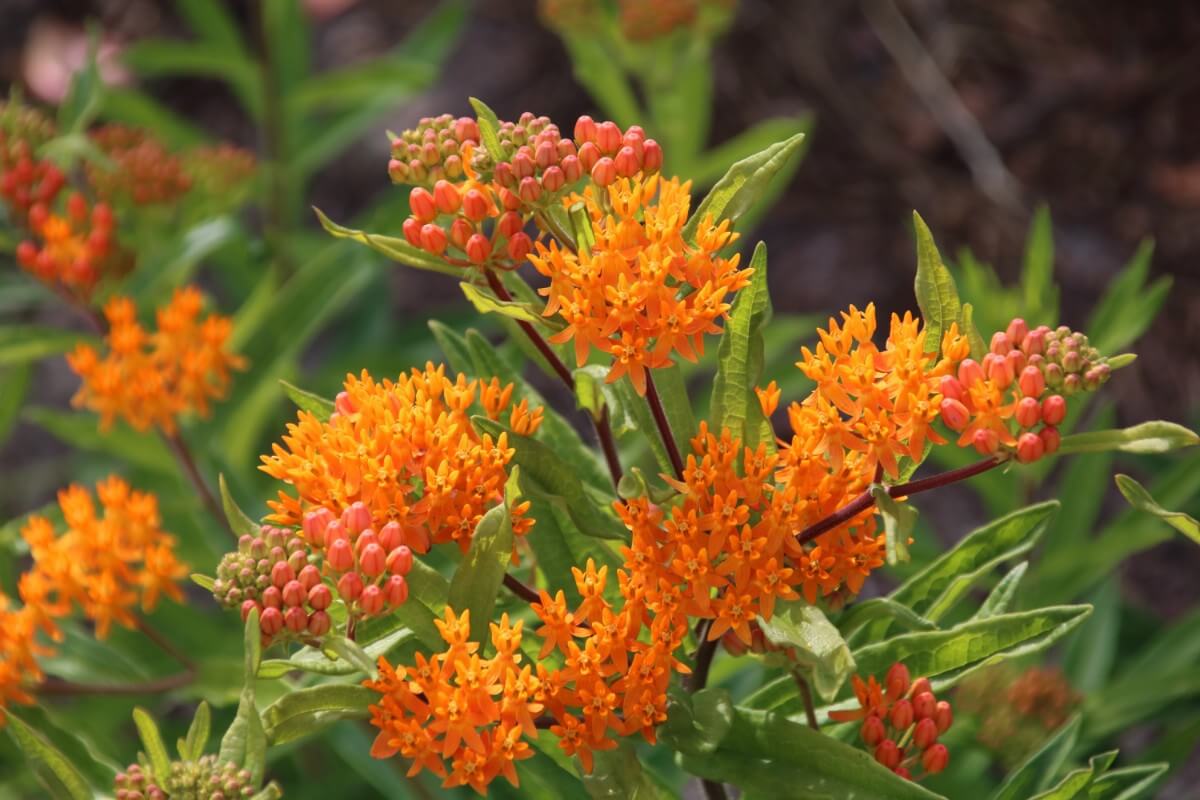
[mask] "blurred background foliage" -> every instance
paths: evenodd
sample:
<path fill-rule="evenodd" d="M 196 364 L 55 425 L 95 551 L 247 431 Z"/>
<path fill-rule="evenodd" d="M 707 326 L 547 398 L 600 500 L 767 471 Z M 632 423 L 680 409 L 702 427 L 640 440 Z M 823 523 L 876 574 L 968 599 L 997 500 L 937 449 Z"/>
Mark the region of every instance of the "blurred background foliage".
<path fill-rule="evenodd" d="M 175 149 L 228 140 L 254 150 L 261 164 L 245 195 L 208 208 L 176 208 L 138 229 L 140 269 L 124 288 L 147 303 L 196 278 L 235 319 L 233 343 L 253 364 L 210 419 L 196 420 L 186 430 L 206 476 L 224 475 L 241 506 L 257 517 L 272 487 L 255 465 L 293 413 L 281 379 L 331 397 L 347 370 L 389 375 L 442 356 L 426 322 L 434 317 L 459 334 L 474 325 L 515 365 L 521 356 L 492 317 L 477 318 L 450 281 L 386 263 L 367 249 L 329 238 L 313 223 L 310 204 L 357 228 L 395 234 L 407 212 L 407 194 L 387 185 L 387 129 L 409 128 L 423 114 L 467 113 L 466 96 L 481 96 L 506 119 L 528 109 L 567 125 L 582 112 L 642 126 L 665 146 L 667 168 L 704 189 L 734 161 L 798 131 L 810 132 L 806 150 L 743 229 L 743 245 L 765 238 L 771 248 L 774 318 L 766 330 L 766 378 L 779 380 L 786 400 L 808 390 L 793 361 L 815 326 L 840 307 L 875 299 L 883 314 L 912 307 L 911 207 L 929 220 L 982 331 L 1002 329 L 1013 316 L 1086 330 L 1103 353 L 1137 351 L 1140 358 L 1063 427 L 1108 428 L 1159 417 L 1197 426 L 1200 340 L 1200 152 L 1194 136 L 1200 97 L 1195 66 L 1200 14 L 1192 4 L 930 3 L 711 2 L 694 21 L 666 35 L 641 39 L 612 15 L 584 23 L 563 13 L 582 3 L 527 2 L 430 3 L 177 0 L 173 3 L 0 0 L 0 80 L 59 102 L 76 127 L 104 120 L 146 127 Z M 989 568 L 977 598 L 1013 568 L 1023 569 L 1016 608 L 1091 601 L 1096 612 L 1047 659 L 1051 673 L 1026 673 L 1022 662 L 986 679 L 1061 700 L 1061 715 L 996 721 L 982 708 L 952 730 L 952 767 L 930 785 L 952 797 L 980 797 L 1002 771 L 1042 747 L 1061 764 L 1120 745 L 1124 764 L 1171 762 L 1159 796 L 1183 798 L 1200 779 L 1196 743 L 1200 738 L 1200 611 L 1196 548 L 1161 521 L 1128 508 L 1111 483 L 1114 472 L 1133 474 L 1166 508 L 1200 512 L 1200 454 L 1162 456 L 1092 453 L 989 474 L 923 502 L 911 560 L 868 584 L 868 593 L 884 594 L 978 524 L 1039 499 L 1063 502 L 1033 551 L 1005 553 L 1004 568 Z M 58 357 L 79 337 L 46 332 L 81 327 L 26 275 L 0 271 L 0 520 L 0 579 L 9 582 L 24 558 L 17 534 L 23 514 L 45 508 L 67 481 L 93 482 L 114 469 L 161 498 L 166 523 L 197 570 L 210 572 L 226 542 L 158 439 L 121 427 L 100 437 L 93 418 L 67 409 L 75 381 Z M 270 772 L 296 798 L 326 796 L 335 775 L 339 797 L 432 797 L 443 793 L 428 776 L 405 782 L 396 763 L 371 760 L 367 728 L 340 723 L 314 738 L 272 749 Z M 227 724 L 242 684 L 240 626 L 191 586 L 192 607 L 165 603 L 152 618 L 201 665 L 198 681 L 165 699 L 152 698 L 169 742 L 186 729 L 195 701 L 206 698 Z M 100 770 L 131 760 L 129 698 L 93 697 L 18 714 L 68 748 L 70 729 Z M 166 670 L 161 654 L 125 630 L 99 645 L 79 625 L 47 668 L 63 678 L 127 680 Z M 83 36 L 86 19 L 103 38 L 98 85 L 69 94 L 37 71 L 47 34 Z M 37 796 L 20 756 L 0 737 L 0 796 Z M 763 670 L 718 657 L 712 680 L 747 698 L 765 681 Z M 703 416 L 717 348 L 682 371 Z M 648 757 L 656 777 L 680 792 L 684 775 L 667 759 Z M 623 437 L 625 454 L 651 471 L 655 461 L 638 436 Z M 528 375 L 550 401 L 567 400 L 561 388 Z M 935 453 L 947 468 L 971 454 L 948 448 Z M 988 729 L 1024 729 L 1001 746 Z M 269 702 L 279 682 L 261 682 L 260 702 Z"/>

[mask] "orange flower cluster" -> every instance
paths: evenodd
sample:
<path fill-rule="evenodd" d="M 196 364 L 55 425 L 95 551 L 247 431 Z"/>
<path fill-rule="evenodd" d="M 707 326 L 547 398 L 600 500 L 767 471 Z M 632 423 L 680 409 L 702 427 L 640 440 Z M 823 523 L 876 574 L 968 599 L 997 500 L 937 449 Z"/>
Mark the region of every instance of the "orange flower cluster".
<path fill-rule="evenodd" d="M 61 285 L 84 299 L 89 298 L 101 276 L 118 272 L 127 262 L 126 254 L 120 251 L 115 241 L 115 222 L 111 208 L 106 203 L 98 202 L 90 207 L 81 194 L 72 192 L 67 199 L 65 216 L 52 213 L 40 202 L 29 209 L 28 224 L 34 239 L 21 241 L 15 254 L 21 267 L 45 283 Z"/>
<path fill-rule="evenodd" d="M 165 146 L 145 130 L 118 125 L 106 125 L 92 132 L 90 137 L 112 163 L 109 168 L 90 161 L 86 164 L 87 179 L 99 196 L 107 199 L 128 201 L 138 205 L 171 203 L 191 189 L 191 180 L 181 159 L 167 150 Z"/>
<path fill-rule="evenodd" d="M 684 241 L 682 231 L 690 210 L 690 184 L 651 176 L 643 179 L 618 179 L 605 189 L 588 186 L 582 197 L 573 195 L 564 202 L 584 201 L 592 221 L 596 245 L 576 253 L 538 242 L 531 262 L 551 283 L 540 292 L 548 297 L 545 316 L 559 315 L 568 325 L 551 339 L 556 342 L 574 341 L 577 362 L 582 366 L 593 346 L 612 357 L 609 383 L 627 374 L 640 395 L 645 393 L 645 370 L 669 365 L 674 352 L 691 361 L 703 352 L 703 335 L 721 330 L 715 323 L 728 314 L 728 297 L 748 284 L 752 270 L 738 268 L 739 257 L 723 258 L 717 252 L 737 239 L 727 220 L 715 226 L 710 216 L 703 221 L 695 234 L 695 246 Z M 684 284 L 694 291 L 681 293 Z"/>
<path fill-rule="evenodd" d="M 52 521 L 42 516 L 31 516 L 21 532 L 34 560 L 34 568 L 20 578 L 19 591 L 26 608 L 34 609 L 37 621 L 50 635 L 56 635 L 53 619 L 62 616 L 76 604 L 95 625 L 97 638 L 105 638 L 113 622 L 132 627 L 136 625 L 133 609 L 138 603 L 144 611 L 152 611 L 162 594 L 178 601 L 183 596 L 177 583 L 188 570 L 174 555 L 175 538 L 162 530 L 157 501 L 153 494 L 132 490 L 126 481 L 114 475 L 96 485 L 96 491 L 102 511 L 100 515 L 90 492 L 76 484 L 58 493 L 58 501 L 68 530 L 57 536 Z"/>
<path fill-rule="evenodd" d="M 700 5 L 699 0 L 619 0 L 619 23 L 622 34 L 632 41 L 647 41 L 667 35 L 679 28 L 690 25 L 696 17 Z"/>
<path fill-rule="evenodd" d="M 336 515 L 360 500 L 369 511 L 370 525 L 377 532 L 393 520 L 400 526 L 405 544 L 421 554 L 433 543 L 454 542 L 465 552 L 481 516 L 502 500 L 506 468 L 513 455 L 505 436 L 478 435 L 471 425 L 470 410 L 477 400 L 492 420 L 509 410 L 510 427 L 520 435 L 532 435 L 541 424 L 541 408 L 530 410 L 527 401 L 511 405 L 512 385 L 448 377 L 444 366 L 431 364 L 395 379 L 377 382 L 364 371 L 361 377 L 348 376 L 332 417 L 327 422 L 303 410 L 270 456 L 263 456 L 260 470 L 294 487 L 295 495 L 280 490 L 278 501 L 271 501 L 272 521 L 285 525 L 300 525 L 307 511 L 323 506 Z M 525 534 L 533 521 L 519 519 L 524 503 L 515 510 L 514 533 Z"/>
<path fill-rule="evenodd" d="M 926 774 L 935 774 L 945 769 L 949 759 L 948 748 L 936 740 L 952 726 L 953 713 L 949 702 L 936 700 L 927 677 L 910 682 L 910 672 L 904 664 L 898 662 L 889 669 L 882 687 L 872 675 L 865 683 L 858 675 L 853 676 L 853 687 L 860 707 L 854 710 L 829 712 L 831 719 L 841 722 L 863 720 L 860 730 L 860 738 L 873 752 L 875 760 L 906 779 L 913 779 L 913 771 L 919 768 Z"/>
<path fill-rule="evenodd" d="M 6 720 L 5 707 L 11 703 L 30 704 L 34 701 L 28 690 L 41 682 L 44 676 L 36 660 L 37 656 L 48 655 L 53 652 L 37 643 L 37 611 L 29 606 L 13 609 L 7 595 L 0 591 L 0 727 Z"/>
<path fill-rule="evenodd" d="M 103 358 L 91 345 L 81 344 L 68 357 L 69 365 L 84 382 L 72 402 L 98 412 L 104 428 L 119 416 L 141 431 L 155 425 L 170 435 L 176 430 L 178 416 L 186 412 L 207 415 L 210 401 L 223 397 L 228 388 L 231 371 L 245 368 L 245 359 L 229 352 L 226 345 L 232 329 L 231 319 L 215 314 L 200 318 L 204 298 L 194 286 L 177 290 L 169 304 L 157 312 L 157 330 L 150 334 L 138 323 L 132 299 L 113 297 L 103 310 L 110 326 L 106 339 L 109 351 Z"/>
<path fill-rule="evenodd" d="M 448 648 L 427 658 L 417 654 L 415 666 L 393 668 L 383 656 L 379 660 L 380 679 L 364 683 L 382 696 L 379 705 L 371 705 L 372 724 L 380 730 L 371 749 L 371 756 L 382 759 L 398 754 L 411 760 L 410 777 L 426 769 L 444 778 L 444 787 L 469 786 L 485 796 L 487 784 L 501 774 L 515 786 L 519 784 L 515 763 L 534 754 L 524 737 L 536 738 L 535 718 L 542 710 L 542 666 L 521 665 L 522 621 L 511 625 L 507 613 L 490 625 L 493 656 L 484 659 L 479 643 L 469 641 L 470 630 L 469 611 L 458 616 L 447 607 L 444 620 L 434 620 Z"/>

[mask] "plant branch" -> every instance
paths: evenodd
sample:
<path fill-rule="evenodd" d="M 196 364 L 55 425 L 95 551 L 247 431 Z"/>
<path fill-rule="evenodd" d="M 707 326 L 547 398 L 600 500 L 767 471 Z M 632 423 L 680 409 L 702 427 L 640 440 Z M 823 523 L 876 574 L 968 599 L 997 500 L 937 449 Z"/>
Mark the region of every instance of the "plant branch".
<path fill-rule="evenodd" d="M 161 678 L 138 683 L 121 684 L 78 683 L 51 677 L 46 678 L 36 689 L 36 693 L 43 696 L 124 695 L 161 693 L 186 686 L 195 679 L 195 669 L 189 669 L 182 672 Z"/>
<path fill-rule="evenodd" d="M 515 320 L 517 324 L 542 355 L 561 381 L 573 395 L 575 389 L 574 378 L 570 370 L 550 345 L 530 322 L 523 320 Z M 591 420 L 606 461 L 614 487 L 618 485 L 622 476 L 622 470 L 608 414 L 607 407 L 598 418 L 588 414 Z M 490 287 L 497 297 L 506 302 L 512 302 L 513 298 L 494 271 L 486 268 L 484 272 Z"/>
<path fill-rule="evenodd" d="M 665 447 L 676 478 L 682 481 L 684 468 L 682 459 L 654 381 L 651 369 L 646 371 L 646 398 L 661 438 Z"/>
<path fill-rule="evenodd" d="M 187 670 L 195 670 L 195 664 L 189 656 L 144 619 L 139 617 L 136 623 L 137 630 L 145 636 L 165 653 L 176 661 Z"/>
<path fill-rule="evenodd" d="M 198 493 L 203 504 L 212 517 L 226 530 L 229 526 L 222 508 L 200 472 L 188 446 L 180 433 L 177 431 L 169 434 L 163 431 L 163 438 L 171 450 L 187 480 L 191 483 Z"/>
<path fill-rule="evenodd" d="M 541 602 L 540 595 L 533 589 L 509 573 L 504 574 L 503 583 L 513 594 L 531 604 Z"/>
<path fill-rule="evenodd" d="M 812 693 L 808 683 L 798 670 L 793 670 L 792 675 L 797 685 L 804 705 L 807 721 L 810 728 L 819 732 L 819 725 L 816 716 Z"/>
<path fill-rule="evenodd" d="M 905 497 L 949 485 L 969 478 L 987 471 L 1006 462 L 1006 457 L 992 456 L 977 463 L 919 480 L 887 487 L 887 493 L 894 498 Z M 869 491 L 865 491 L 845 506 L 800 532 L 796 536 L 798 544 L 804 544 L 837 527 L 872 507 L 876 501 Z"/>
<path fill-rule="evenodd" d="M 712 623 L 712 619 L 704 619 L 696 636 L 701 640 L 694 658 L 695 664 L 686 688 L 693 693 L 702 689 L 706 686 L 712 662 L 720 639 L 709 640 L 708 636 Z"/>

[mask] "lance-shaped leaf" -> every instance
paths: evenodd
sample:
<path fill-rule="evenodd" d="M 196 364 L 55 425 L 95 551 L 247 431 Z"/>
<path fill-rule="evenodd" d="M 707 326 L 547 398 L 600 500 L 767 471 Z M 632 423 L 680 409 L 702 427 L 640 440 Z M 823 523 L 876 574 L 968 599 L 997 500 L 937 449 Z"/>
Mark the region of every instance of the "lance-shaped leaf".
<path fill-rule="evenodd" d="M 1011 603 L 1023 577 L 1028 569 L 1029 561 L 1023 561 L 1007 573 L 989 594 L 972 619 L 984 619 L 1005 612 Z"/>
<path fill-rule="evenodd" d="M 1134 508 L 1159 518 L 1200 545 L 1200 522 L 1184 512 L 1173 511 L 1163 508 L 1143 486 L 1128 475 L 1118 474 L 1114 479 L 1123 496 Z"/>
<path fill-rule="evenodd" d="M 667 718 L 659 730 L 660 738 L 676 751 L 695 753 L 711 753 L 717 751 L 733 724 L 734 707 L 729 690 L 717 687 L 708 687 L 691 694 L 678 687 L 668 689 L 667 708 Z"/>
<path fill-rule="evenodd" d="M 181 758 L 185 760 L 198 760 L 203 754 L 209 740 L 211 729 L 211 711 L 207 702 L 201 701 L 194 715 L 182 747 L 179 752 Z"/>
<path fill-rule="evenodd" d="M 505 159 L 498 135 L 500 125 L 496 113 L 482 101 L 474 97 L 470 97 L 469 101 L 477 116 L 477 121 L 484 147 L 495 162 L 499 163 Z"/>
<path fill-rule="evenodd" d="M 97 417 L 91 414 L 59 411 L 51 408 L 34 406 L 26 408 L 22 413 L 23 417 L 41 427 L 63 442 L 81 450 L 108 454 L 137 466 L 162 474 L 177 474 L 178 467 L 170 452 L 160 438 L 150 433 L 142 433 L 119 421 L 104 431 L 100 431 Z"/>
<path fill-rule="evenodd" d="M 473 370 L 471 354 L 467 341 L 461 334 L 437 320 L 429 320 L 428 326 L 451 368 L 456 372 L 467 374 L 472 374 Z"/>
<path fill-rule="evenodd" d="M 760 241 L 749 264 L 754 272 L 749 286 L 741 290 L 735 299 L 718 348 L 718 365 L 713 384 L 709 417 L 714 432 L 726 428 L 747 447 L 754 448 L 762 441 L 773 449 L 774 443 L 770 425 L 763 415 L 755 390 L 762 373 L 764 357 L 763 329 L 770 322 L 772 310 L 767 283 L 767 252 L 765 244 Z"/>
<path fill-rule="evenodd" d="M 544 317 L 537 308 L 527 303 L 510 300 L 502 300 L 490 291 L 468 282 L 460 282 L 460 287 L 467 300 L 481 313 L 494 313 L 508 318 L 533 324 L 553 330 L 560 330 L 563 326 L 560 317 Z"/>
<path fill-rule="evenodd" d="M 913 221 L 917 250 L 917 268 L 915 282 L 915 293 L 927 334 L 925 344 L 926 352 L 940 352 L 943 335 L 953 323 L 959 323 L 959 330 L 963 332 L 962 306 L 953 277 L 945 265 L 938 251 L 931 232 L 922 218 L 914 210 Z"/>
<path fill-rule="evenodd" d="M 508 507 L 510 491 L 506 489 L 506 502 L 491 509 L 481 518 L 474 532 L 468 552 L 459 565 L 450 583 L 448 605 L 458 614 L 470 611 L 471 640 L 477 642 L 485 642 L 499 590 L 512 555 L 513 533 Z M 515 487 L 519 468 L 514 468 L 508 484 Z"/>
<path fill-rule="evenodd" d="M 1170 764 L 1165 762 L 1132 766 L 1106 772 L 1094 779 L 1088 789 L 1087 800 L 1131 800 L 1135 798 L 1147 796 L 1146 792 L 1160 780 L 1170 768 Z"/>
<path fill-rule="evenodd" d="M 226 519 L 231 529 L 236 536 L 249 535 L 254 536 L 260 532 L 260 526 L 239 507 L 232 495 L 223 474 L 219 474 L 218 479 L 219 490 Z"/>
<path fill-rule="evenodd" d="M 974 310 L 971 303 L 962 303 L 962 326 L 969 343 L 971 357 L 981 362 L 989 349 L 974 321 Z"/>
<path fill-rule="evenodd" d="M 0 326 L 0 367 L 26 363 L 71 350 L 80 343 L 96 344 L 96 338 L 82 333 L 45 326 L 19 325 Z"/>
<path fill-rule="evenodd" d="M 914 612 L 911 608 L 892 599 L 893 598 L 874 598 L 853 604 L 837 621 L 838 627 L 844 637 L 848 637 L 864 625 L 874 620 L 885 619 L 894 621 L 906 630 L 933 630 L 937 628 L 936 624 Z"/>
<path fill-rule="evenodd" d="M 150 763 L 152 774 L 158 781 L 164 781 L 170 776 L 170 764 L 171 760 L 156 723 L 150 714 L 139 707 L 134 709 L 132 716 L 142 744 L 143 749 Z"/>
<path fill-rule="evenodd" d="M 775 644 L 789 648 L 791 656 L 822 699 L 832 701 L 838 691 L 855 668 L 855 661 L 847 644 L 838 630 L 816 606 L 801 602 L 777 602 L 771 620 L 760 619 L 759 623 L 768 640 Z"/>
<path fill-rule="evenodd" d="M 918 515 L 917 509 L 909 503 L 898 502 L 888 494 L 887 487 L 880 484 L 872 484 L 870 492 L 884 521 L 886 548 L 886 562 L 892 566 L 910 561 L 908 546 Z"/>
<path fill-rule="evenodd" d="M 341 719 L 366 719 L 369 715 L 368 705 L 379 700 L 379 694 L 361 685 L 330 683 L 290 692 L 266 708 L 262 713 L 265 735 L 272 745 L 278 745 L 313 734 L 323 727 Z"/>
<path fill-rule="evenodd" d="M 405 239 L 369 233 L 340 225 L 334 222 L 318 209 L 313 208 L 321 224 L 328 233 L 337 238 L 349 239 L 365 245 L 394 261 L 417 268 L 458 277 L 462 276 L 462 270 L 447 263 L 440 258 L 412 245 Z"/>
<path fill-rule="evenodd" d="M 772 179 L 799 149 L 806 135 L 798 133 L 783 141 L 773 144 L 761 151 L 733 164 L 725 174 L 713 187 L 690 217 L 682 232 L 686 240 L 693 241 L 701 221 L 710 215 L 716 224 L 725 219 L 734 221 L 751 209 L 768 188 Z"/>
<path fill-rule="evenodd" d="M 1023 800 L 1044 789 L 1058 772 L 1074 750 L 1080 731 L 1081 718 L 1077 713 L 1047 740 L 1044 744 L 1011 773 L 992 796 L 989 800 Z"/>
<path fill-rule="evenodd" d="M 239 765 L 250 771 L 253 783 L 261 783 L 265 768 L 267 740 L 262 721 L 256 706 L 255 691 L 256 676 L 261 663 L 261 636 L 258 610 L 254 609 L 248 614 L 245 625 L 243 642 L 244 654 L 244 681 L 235 718 L 222 739 L 219 752 L 219 760 Z"/>
<path fill-rule="evenodd" d="M 311 413 L 320 421 L 327 422 L 335 410 L 334 402 L 309 391 L 300 388 L 285 380 L 279 380 L 280 383 L 289 399 L 301 410 Z"/>
<path fill-rule="evenodd" d="M 618 748 L 594 752 L 592 770 L 582 776 L 582 783 L 591 800 L 615 800 L 622 797 L 631 800 L 669 800 L 671 794 L 644 769 L 631 740 L 627 739 L 619 743 Z"/>
<path fill-rule="evenodd" d="M 7 716 L 7 731 L 26 760 L 26 766 L 31 769 L 54 800 L 91 800 L 95 794 L 86 779 L 64 754 L 47 739 L 14 714 Z"/>
<path fill-rule="evenodd" d="M 1089 789 L 1097 777 L 1105 773 L 1116 759 L 1117 751 L 1113 750 L 1090 758 L 1088 766 L 1068 773 L 1059 783 L 1052 788 L 1035 796 L 1029 800 L 1082 800 L 1091 796 Z"/>
<path fill-rule="evenodd" d="M 301 671 L 332 676 L 349 675 L 360 670 L 369 674 L 369 670 L 362 669 L 362 663 L 356 663 L 343 658 L 332 658 L 321 650 L 306 646 L 287 659 L 268 659 L 263 661 L 258 672 L 258 677 L 266 679 L 279 677 L 293 671 Z M 415 632 L 409 627 L 400 627 L 359 648 L 367 657 L 369 664 L 373 667 L 379 657 L 385 655 L 394 648 L 399 646 L 416 638 Z"/>
<path fill-rule="evenodd" d="M 1144 454 L 1164 452 L 1200 444 L 1200 436 L 1186 427 L 1167 421 L 1157 420 L 1142 423 L 1125 429 L 1094 431 L 1069 435 L 1063 438 L 1056 455 L 1090 452 L 1115 451 Z"/>

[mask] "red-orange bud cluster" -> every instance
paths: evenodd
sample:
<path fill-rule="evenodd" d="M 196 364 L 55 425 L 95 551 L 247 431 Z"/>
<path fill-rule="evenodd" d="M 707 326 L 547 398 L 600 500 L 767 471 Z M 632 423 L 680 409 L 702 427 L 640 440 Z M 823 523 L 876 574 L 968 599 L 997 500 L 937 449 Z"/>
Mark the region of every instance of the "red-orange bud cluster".
<path fill-rule="evenodd" d="M 92 140 L 108 158 L 112 165 L 103 165 L 93 161 L 86 162 L 87 179 L 98 195 L 110 201 L 121 200 L 140 205 L 171 203 L 190 190 L 192 182 L 181 158 L 167 150 L 165 146 L 145 130 L 117 125 L 106 125 L 91 133 Z"/>
<path fill-rule="evenodd" d="M 464 145 L 478 144 L 480 137 L 477 121 L 468 117 L 454 118 L 450 113 L 431 118 L 422 118 L 414 129 L 406 130 L 392 140 L 391 157 L 388 166 L 389 175 L 394 183 L 429 187 L 444 179 L 457 180 L 464 176 Z"/>

